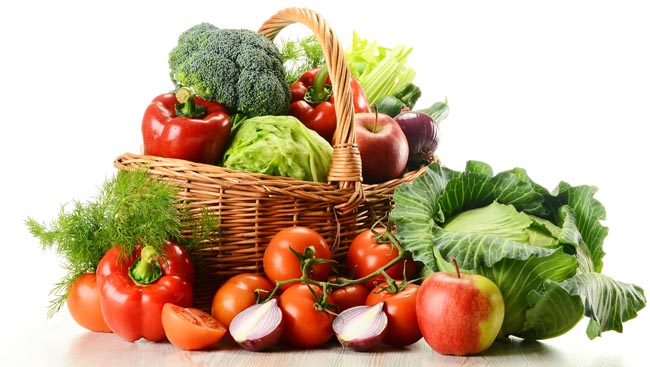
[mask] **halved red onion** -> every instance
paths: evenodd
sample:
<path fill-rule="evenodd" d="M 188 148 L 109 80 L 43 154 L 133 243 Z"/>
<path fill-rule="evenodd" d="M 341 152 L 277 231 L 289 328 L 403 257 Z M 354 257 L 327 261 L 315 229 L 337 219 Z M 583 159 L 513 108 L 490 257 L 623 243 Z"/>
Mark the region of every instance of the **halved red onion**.
<path fill-rule="evenodd" d="M 363 305 L 350 308 L 343 311 L 334 319 L 332 326 L 336 336 L 343 347 L 359 351 L 368 351 L 380 345 L 383 341 L 387 328 L 387 316 L 383 309 L 384 302 L 380 302 L 372 306 Z"/>
<path fill-rule="evenodd" d="M 260 351 L 271 347 L 278 343 L 282 335 L 283 324 L 282 313 L 277 303 L 277 299 L 272 299 L 264 303 L 251 306 L 245 309 L 234 317 L 229 327 L 229 331 L 232 337 L 239 345 L 248 350 L 255 351 Z"/>

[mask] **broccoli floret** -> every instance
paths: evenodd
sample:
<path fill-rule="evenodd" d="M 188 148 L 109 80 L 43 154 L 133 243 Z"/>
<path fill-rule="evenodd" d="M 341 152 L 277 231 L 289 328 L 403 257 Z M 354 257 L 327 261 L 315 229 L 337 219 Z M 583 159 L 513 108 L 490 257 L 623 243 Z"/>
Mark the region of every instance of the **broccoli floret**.
<path fill-rule="evenodd" d="M 264 36 L 247 29 L 220 29 L 209 23 L 201 23 L 190 28 L 179 36 L 178 43 L 169 54 L 170 77 L 177 87 L 190 87 L 201 98 L 222 103 L 233 113 L 240 113 L 250 117 L 265 115 L 288 115 L 291 96 L 281 55 L 275 44 Z"/>

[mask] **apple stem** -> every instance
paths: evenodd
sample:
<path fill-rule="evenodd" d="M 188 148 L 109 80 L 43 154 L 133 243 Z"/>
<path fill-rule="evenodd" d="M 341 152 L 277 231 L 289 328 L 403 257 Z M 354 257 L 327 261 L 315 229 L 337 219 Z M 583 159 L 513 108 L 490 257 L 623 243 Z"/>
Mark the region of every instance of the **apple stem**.
<path fill-rule="evenodd" d="M 451 259 L 452 262 L 454 266 L 456 273 L 457 278 L 461 279 L 459 278 L 461 278 L 459 267 L 456 258 L 452 256 Z"/>
<path fill-rule="evenodd" d="M 374 123 L 373 132 L 377 132 L 378 118 L 378 108 L 375 108 L 375 119 Z"/>

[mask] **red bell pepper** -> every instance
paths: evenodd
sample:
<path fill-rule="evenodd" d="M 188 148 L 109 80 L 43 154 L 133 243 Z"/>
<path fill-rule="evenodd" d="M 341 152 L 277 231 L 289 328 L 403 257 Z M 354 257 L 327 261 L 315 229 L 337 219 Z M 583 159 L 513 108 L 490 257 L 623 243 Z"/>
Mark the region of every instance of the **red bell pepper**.
<path fill-rule="evenodd" d="M 157 96 L 149 105 L 145 111 L 142 123 L 142 130 L 144 145 L 144 154 L 170 158 L 178 158 L 200 163 L 217 164 L 222 156 L 229 138 L 232 123 L 225 106 L 216 102 L 207 101 L 195 96 L 188 88 L 181 88 L 175 93 L 167 93 Z"/>
<path fill-rule="evenodd" d="M 189 255 L 180 245 L 168 241 L 160 254 L 151 246 L 145 246 L 136 250 L 130 254 L 124 254 L 119 246 L 115 246 L 107 252 L 99 262 L 96 273 L 100 296 L 100 307 L 106 323 L 115 334 L 129 341 L 135 341 L 143 338 L 158 343 L 166 338 L 161 319 L 163 305 L 168 302 L 183 307 L 190 307 L 193 303 L 193 292 L 194 270 Z"/>
<path fill-rule="evenodd" d="M 298 119 L 305 125 L 311 129 L 316 131 L 321 136 L 331 143 L 337 124 L 335 112 L 334 99 L 331 86 L 331 82 L 326 67 L 314 69 L 306 72 L 295 82 L 290 87 L 292 97 L 290 107 L 290 114 Z M 356 79 L 351 77 L 350 82 L 350 86 L 352 94 L 354 111 L 358 113 L 361 112 L 370 112 L 368 100 L 362 88 Z"/>

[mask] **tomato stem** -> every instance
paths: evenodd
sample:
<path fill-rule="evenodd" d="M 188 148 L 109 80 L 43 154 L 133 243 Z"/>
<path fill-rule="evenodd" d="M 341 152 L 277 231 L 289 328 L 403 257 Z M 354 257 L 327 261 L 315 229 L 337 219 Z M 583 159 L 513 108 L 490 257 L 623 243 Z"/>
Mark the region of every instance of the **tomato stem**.
<path fill-rule="evenodd" d="M 392 279 L 386 272 L 390 267 L 402 261 L 406 260 L 409 254 L 402 247 L 388 228 L 382 236 L 382 238 L 390 242 L 398 251 L 398 255 L 385 265 L 373 272 L 363 277 L 355 279 L 340 278 L 333 281 L 319 281 L 309 278 L 312 264 L 327 262 L 332 260 L 323 259 L 314 257 L 305 257 L 290 248 L 301 260 L 302 264 L 302 274 L 300 278 L 290 279 L 276 282 L 274 289 L 267 295 L 259 299 L 260 303 L 266 302 L 274 297 L 284 285 L 295 283 L 304 283 L 316 285 L 322 288 L 325 295 L 329 289 L 339 289 L 351 285 L 363 283 L 379 275 L 383 275 L 389 283 L 390 288 L 392 280 L 392 288 L 398 291 L 402 289 L 410 282 L 398 282 Z M 326 302 L 326 295 L 320 299 L 315 298 L 316 307 L 323 311 L 330 312 L 330 306 Z"/>

